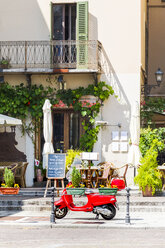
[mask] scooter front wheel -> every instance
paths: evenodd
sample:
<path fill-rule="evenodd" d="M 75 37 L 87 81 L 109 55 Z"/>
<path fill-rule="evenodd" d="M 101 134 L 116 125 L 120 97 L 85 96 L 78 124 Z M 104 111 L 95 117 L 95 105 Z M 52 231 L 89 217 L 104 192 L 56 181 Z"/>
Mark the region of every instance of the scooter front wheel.
<path fill-rule="evenodd" d="M 116 214 L 116 210 L 114 206 L 112 205 L 107 205 L 106 208 L 111 211 L 111 213 L 108 217 L 108 215 L 101 214 L 102 217 L 106 220 L 110 220 L 114 218 Z"/>
<path fill-rule="evenodd" d="M 60 219 L 64 218 L 66 215 L 68 211 L 68 209 L 69 208 L 65 207 L 61 209 L 60 210 L 59 206 L 56 206 L 55 209 L 54 214 L 55 212 L 55 218 Z"/>

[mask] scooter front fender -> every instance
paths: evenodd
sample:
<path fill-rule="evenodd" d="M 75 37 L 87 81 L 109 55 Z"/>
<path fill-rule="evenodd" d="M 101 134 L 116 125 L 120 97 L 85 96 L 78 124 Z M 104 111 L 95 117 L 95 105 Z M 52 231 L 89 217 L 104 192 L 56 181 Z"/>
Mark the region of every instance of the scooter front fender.
<path fill-rule="evenodd" d="M 67 207 L 67 206 L 62 198 L 59 200 L 54 202 L 55 207 L 56 206 L 59 206 L 60 210 L 61 209 L 65 207 Z"/>

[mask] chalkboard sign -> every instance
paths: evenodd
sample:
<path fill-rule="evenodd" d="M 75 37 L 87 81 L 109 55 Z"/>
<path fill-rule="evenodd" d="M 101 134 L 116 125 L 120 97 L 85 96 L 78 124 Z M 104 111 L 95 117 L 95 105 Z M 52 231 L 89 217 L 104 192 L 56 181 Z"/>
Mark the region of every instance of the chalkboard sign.
<path fill-rule="evenodd" d="M 65 178 L 65 166 L 66 154 L 55 153 L 53 154 L 47 154 L 47 166 L 48 164 L 47 171 L 47 178 L 50 179 L 61 179 Z"/>

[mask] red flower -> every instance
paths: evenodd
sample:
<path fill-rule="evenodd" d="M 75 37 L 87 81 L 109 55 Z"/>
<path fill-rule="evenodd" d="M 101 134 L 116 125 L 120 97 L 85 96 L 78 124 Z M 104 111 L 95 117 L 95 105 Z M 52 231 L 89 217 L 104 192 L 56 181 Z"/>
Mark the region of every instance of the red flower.
<path fill-rule="evenodd" d="M 30 101 L 28 101 L 27 105 L 30 105 Z"/>
<path fill-rule="evenodd" d="M 141 101 L 140 105 L 143 106 L 147 103 L 145 101 Z"/>

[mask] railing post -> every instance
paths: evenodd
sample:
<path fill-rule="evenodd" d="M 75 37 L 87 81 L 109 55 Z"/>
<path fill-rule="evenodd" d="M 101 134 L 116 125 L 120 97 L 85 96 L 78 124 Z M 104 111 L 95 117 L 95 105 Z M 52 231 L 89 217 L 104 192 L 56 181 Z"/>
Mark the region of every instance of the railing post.
<path fill-rule="evenodd" d="M 126 224 L 130 224 L 130 217 L 129 212 L 129 208 L 130 200 L 129 202 L 130 192 L 129 194 L 130 189 L 128 186 L 126 189 L 127 194 L 126 192 L 127 199 L 126 210 L 125 222 Z"/>
<path fill-rule="evenodd" d="M 27 70 L 27 41 L 25 41 L 25 70 Z"/>
<path fill-rule="evenodd" d="M 54 194 L 55 188 L 53 187 L 50 189 L 52 190 L 51 193 L 51 212 L 50 221 L 51 223 L 55 223 L 55 217 L 54 208 L 55 210 L 54 205 Z"/>

